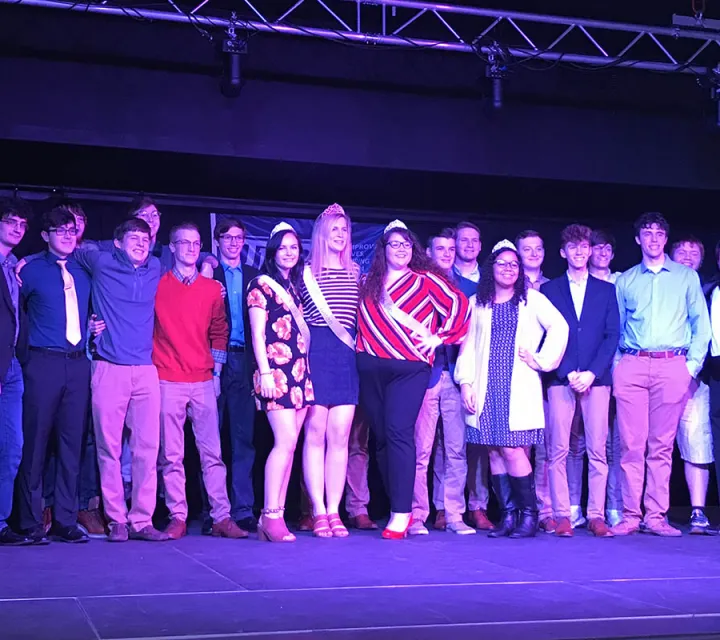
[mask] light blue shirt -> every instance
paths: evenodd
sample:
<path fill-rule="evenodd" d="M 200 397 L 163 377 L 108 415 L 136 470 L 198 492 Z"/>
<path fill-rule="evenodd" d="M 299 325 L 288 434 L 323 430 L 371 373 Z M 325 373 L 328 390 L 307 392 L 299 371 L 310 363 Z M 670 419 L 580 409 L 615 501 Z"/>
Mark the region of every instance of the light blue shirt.
<path fill-rule="evenodd" d="M 698 274 L 690 268 L 674 262 L 665 254 L 665 262 L 656 274 L 642 263 L 621 274 L 615 282 L 620 316 L 620 333 L 619 350 L 628 349 L 655 351 L 662 351 L 680 348 L 688 349 L 687 358 L 687 368 L 693 377 L 697 376 L 703 364 L 711 337 L 710 321 Z"/>
<path fill-rule="evenodd" d="M 221 261 L 221 264 L 225 274 L 228 302 L 230 310 L 231 332 L 229 338 L 229 345 L 236 346 L 244 346 L 245 344 L 242 298 L 244 290 L 243 285 L 243 273 L 240 267 L 234 268 Z"/>

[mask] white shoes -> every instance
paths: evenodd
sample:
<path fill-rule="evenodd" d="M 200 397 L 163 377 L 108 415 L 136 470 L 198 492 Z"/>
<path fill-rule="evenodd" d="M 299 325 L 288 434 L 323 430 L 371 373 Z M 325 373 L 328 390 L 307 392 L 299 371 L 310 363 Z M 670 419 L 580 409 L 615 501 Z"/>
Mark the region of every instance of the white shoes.
<path fill-rule="evenodd" d="M 446 530 L 454 533 L 460 535 L 469 535 L 476 534 L 476 530 L 473 528 L 467 525 L 461 520 L 453 522 L 447 522 L 446 526 Z"/>
<path fill-rule="evenodd" d="M 583 515 L 581 506 L 576 505 L 572 505 L 570 509 L 570 522 L 573 529 L 586 525 L 587 521 Z"/>

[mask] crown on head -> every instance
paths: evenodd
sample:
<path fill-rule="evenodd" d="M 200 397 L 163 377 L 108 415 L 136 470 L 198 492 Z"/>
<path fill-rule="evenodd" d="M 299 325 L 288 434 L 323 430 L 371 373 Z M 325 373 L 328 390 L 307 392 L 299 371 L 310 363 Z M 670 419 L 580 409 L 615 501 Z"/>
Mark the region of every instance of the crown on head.
<path fill-rule="evenodd" d="M 515 245 L 511 241 L 504 239 L 493 246 L 491 253 L 495 253 L 498 251 L 506 249 L 507 250 L 511 250 L 517 253 L 517 249 Z"/>
<path fill-rule="evenodd" d="M 270 239 L 279 232 L 284 231 L 290 231 L 295 233 L 294 228 L 288 223 L 283 221 L 277 224 L 272 230 L 270 234 Z"/>
<path fill-rule="evenodd" d="M 334 203 L 326 208 L 322 213 L 320 217 L 328 215 L 341 215 L 345 216 L 346 214 L 342 206 L 336 203 Z"/>
<path fill-rule="evenodd" d="M 400 229 L 407 230 L 407 227 L 405 223 L 397 219 L 387 225 L 384 230 L 384 234 L 386 234 L 394 229 Z"/>

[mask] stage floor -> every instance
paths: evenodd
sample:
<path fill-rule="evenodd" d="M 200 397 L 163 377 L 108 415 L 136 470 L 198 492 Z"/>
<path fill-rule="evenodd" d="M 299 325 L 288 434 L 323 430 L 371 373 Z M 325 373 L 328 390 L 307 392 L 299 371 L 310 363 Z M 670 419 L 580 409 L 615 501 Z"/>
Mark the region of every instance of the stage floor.
<path fill-rule="evenodd" d="M 399 542 L 383 541 L 377 532 L 355 532 L 347 539 L 316 539 L 302 533 L 295 544 L 262 544 L 256 539 L 233 541 L 202 537 L 195 531 L 181 541 L 155 544 L 133 541 L 115 546 L 101 540 L 78 546 L 55 543 L 46 547 L 0 548 L 0 637 L 4 640 L 193 639 L 270 638 L 397 638 L 459 640 L 466 638 L 594 638 L 707 635 L 720 634 L 720 538 L 690 537 L 663 539 L 647 535 L 597 540 L 580 530 L 573 539 L 559 539 L 543 534 L 532 540 L 491 540 L 482 535 L 463 537 L 440 532 Z"/>

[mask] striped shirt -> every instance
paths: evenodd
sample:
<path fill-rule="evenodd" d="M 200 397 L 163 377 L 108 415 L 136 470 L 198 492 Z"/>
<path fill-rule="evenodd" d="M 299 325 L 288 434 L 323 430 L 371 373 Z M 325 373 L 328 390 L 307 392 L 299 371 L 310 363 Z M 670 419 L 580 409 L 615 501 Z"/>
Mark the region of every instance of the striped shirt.
<path fill-rule="evenodd" d="M 468 300 L 464 294 L 446 280 L 432 273 L 421 274 L 410 271 L 395 282 L 387 290 L 393 302 L 401 309 L 441 338 L 444 344 L 457 344 L 467 335 L 469 324 L 469 309 Z M 400 324 L 386 312 L 382 305 L 366 298 L 360 302 L 358 318 L 358 333 L 357 350 L 382 358 L 425 362 L 432 365 L 435 354 L 423 355 L 417 349 L 417 341 L 411 337 L 412 330 Z"/>
<path fill-rule="evenodd" d="M 315 278 L 322 293 L 332 313 L 342 326 L 354 333 L 356 325 L 359 296 L 359 288 L 355 276 L 350 272 L 341 268 L 323 268 Z M 327 327 L 328 325 L 312 299 L 309 292 L 303 283 L 301 293 L 305 320 L 310 326 Z"/>

